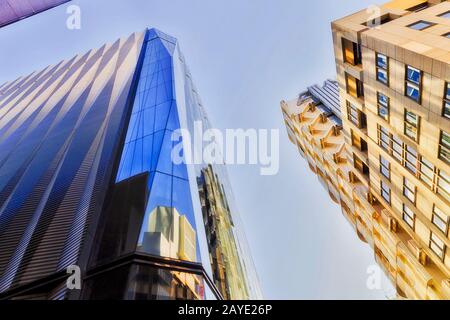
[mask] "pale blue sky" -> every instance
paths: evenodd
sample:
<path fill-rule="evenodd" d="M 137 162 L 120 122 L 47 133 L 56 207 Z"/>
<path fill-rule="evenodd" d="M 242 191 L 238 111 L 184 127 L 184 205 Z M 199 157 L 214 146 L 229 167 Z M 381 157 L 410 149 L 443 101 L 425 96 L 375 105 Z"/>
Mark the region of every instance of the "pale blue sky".
<path fill-rule="evenodd" d="M 374 263 L 372 250 L 360 241 L 341 213 L 339 207 L 331 202 L 326 192 L 287 138 L 279 106 L 280 99 L 292 99 L 307 86 L 334 76 L 335 72 L 330 25 L 330 21 L 381 1 L 353 0 L 243 0 L 78 0 L 71 3 L 80 5 L 82 12 L 82 30 L 70 30 L 65 27 L 67 4 L 0 30 L 0 84 L 59 61 L 147 27 L 156 27 L 178 39 L 212 122 L 218 128 L 280 128 L 280 173 L 275 176 L 260 176 L 258 166 L 229 167 L 230 179 L 246 230 L 248 239 L 266 298 L 303 299 L 335 298 L 378 299 L 386 297 L 383 290 L 371 291 L 366 288 L 366 268 Z"/>

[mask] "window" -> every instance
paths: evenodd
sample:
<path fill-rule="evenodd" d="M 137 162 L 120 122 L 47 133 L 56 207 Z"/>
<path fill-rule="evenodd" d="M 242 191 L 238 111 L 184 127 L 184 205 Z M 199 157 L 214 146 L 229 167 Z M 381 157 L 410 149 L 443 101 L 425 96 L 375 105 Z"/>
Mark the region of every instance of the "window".
<path fill-rule="evenodd" d="M 352 65 L 357 65 L 361 64 L 362 60 L 361 53 L 361 49 L 360 45 L 344 38 L 342 38 L 342 44 L 344 59 L 344 61 Z"/>
<path fill-rule="evenodd" d="M 443 241 L 436 235 L 432 232 L 431 231 L 430 237 L 430 241 L 429 246 L 432 251 L 442 260 L 444 260 L 445 255 L 445 251 L 446 247 Z"/>
<path fill-rule="evenodd" d="M 403 157 L 403 142 L 397 136 L 393 135 L 392 136 L 392 154 L 396 160 L 397 160 L 401 163 L 402 163 Z"/>
<path fill-rule="evenodd" d="M 354 167 L 361 173 L 364 175 L 368 176 L 369 174 L 369 169 L 367 165 L 355 154 L 353 154 Z"/>
<path fill-rule="evenodd" d="M 376 70 L 377 74 L 376 77 L 378 81 L 384 83 L 382 84 L 388 85 L 389 81 L 388 64 L 388 57 L 382 54 L 378 53 L 376 53 L 376 66 L 377 66 Z"/>
<path fill-rule="evenodd" d="M 378 115 L 382 118 L 387 121 L 389 121 L 389 98 L 385 95 L 382 93 L 378 92 L 377 94 L 378 106 Z"/>
<path fill-rule="evenodd" d="M 410 146 L 408 145 L 404 145 L 406 146 L 405 151 L 405 167 L 411 171 L 414 175 L 417 173 L 417 163 L 418 155 L 416 150 Z"/>
<path fill-rule="evenodd" d="M 425 21 L 421 20 L 423 21 L 419 21 L 412 24 L 408 25 L 409 28 L 420 31 L 430 27 L 434 25 L 435 24 Z"/>
<path fill-rule="evenodd" d="M 390 180 L 390 164 L 385 158 L 380 155 L 380 171 L 383 176 Z"/>
<path fill-rule="evenodd" d="M 346 77 L 347 93 L 356 98 L 358 98 L 364 96 L 364 94 L 363 83 L 358 79 L 346 73 Z"/>
<path fill-rule="evenodd" d="M 419 70 L 408 65 L 406 67 L 406 81 L 405 92 L 406 96 L 419 103 L 420 103 L 421 97 L 421 89 L 422 71 Z"/>
<path fill-rule="evenodd" d="M 378 126 L 379 128 L 379 145 L 387 151 L 389 152 L 390 148 L 390 141 L 389 132 L 384 127 Z"/>
<path fill-rule="evenodd" d="M 408 207 L 404 204 L 403 205 L 403 212 L 402 217 L 405 222 L 414 230 L 415 226 L 415 215 L 413 211 Z"/>
<path fill-rule="evenodd" d="M 439 158 L 448 164 L 450 164 L 450 134 L 444 131 L 441 131 L 441 134 L 439 148 Z"/>
<path fill-rule="evenodd" d="M 448 201 L 450 201 L 450 178 L 444 171 L 440 170 L 438 176 L 437 188 L 436 192 L 441 195 Z"/>
<path fill-rule="evenodd" d="M 444 99 L 443 116 L 450 119 L 450 83 L 447 82 L 445 88 Z"/>
<path fill-rule="evenodd" d="M 391 204 L 391 191 L 388 185 L 381 181 L 381 195 L 385 201 L 389 204 Z"/>
<path fill-rule="evenodd" d="M 404 176 L 403 183 L 403 195 L 409 200 L 413 203 L 415 204 L 416 200 L 416 187 L 405 177 Z"/>
<path fill-rule="evenodd" d="M 358 136 L 357 132 L 356 134 L 351 128 L 351 134 L 352 146 L 356 147 L 358 149 L 363 152 L 367 152 L 367 143 L 365 140 Z"/>
<path fill-rule="evenodd" d="M 450 18 L 450 11 L 448 11 L 439 15 L 437 16 L 444 18 Z"/>
<path fill-rule="evenodd" d="M 366 117 L 364 113 L 357 109 L 358 108 L 348 101 L 347 102 L 347 112 L 348 120 L 352 122 L 354 124 L 359 128 L 364 128 L 366 125 Z"/>
<path fill-rule="evenodd" d="M 433 210 L 432 223 L 437 227 L 446 235 L 448 234 L 449 224 L 449 218 L 448 216 L 444 214 L 444 212 L 434 205 Z"/>
<path fill-rule="evenodd" d="M 435 168 L 433 164 L 427 160 L 422 156 L 421 158 L 420 165 L 420 179 L 425 183 L 432 189 L 433 185 L 434 174 Z"/>
<path fill-rule="evenodd" d="M 416 115 L 416 114 L 405 109 L 404 122 L 404 134 L 415 141 L 419 140 L 418 139 L 418 131 L 420 119 L 420 117 Z"/>
<path fill-rule="evenodd" d="M 408 11 L 414 12 L 418 12 L 423 10 L 429 7 L 429 6 L 428 2 L 424 2 L 424 3 L 419 4 L 410 8 L 406 9 Z"/>

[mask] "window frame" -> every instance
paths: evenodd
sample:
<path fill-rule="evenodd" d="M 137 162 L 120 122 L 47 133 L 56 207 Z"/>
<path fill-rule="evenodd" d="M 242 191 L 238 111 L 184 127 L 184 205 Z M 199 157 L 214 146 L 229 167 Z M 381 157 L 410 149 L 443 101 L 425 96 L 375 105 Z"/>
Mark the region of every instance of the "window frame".
<path fill-rule="evenodd" d="M 390 99 L 387 95 L 383 94 L 385 93 L 377 92 L 377 108 L 378 116 L 385 120 L 385 121 L 389 122 L 390 118 Z M 383 108 L 387 110 L 387 114 L 385 118 L 380 112 L 380 109 L 382 109 Z M 385 106 L 384 103 L 380 102 L 383 101 L 379 98 L 382 96 L 385 97 L 387 102 Z"/>
<path fill-rule="evenodd" d="M 404 109 L 404 135 L 409 138 L 415 142 L 419 142 L 420 129 L 420 125 L 421 117 L 415 113 L 407 110 L 408 109 Z M 413 115 L 416 119 L 416 124 L 412 123 L 413 122 L 408 121 L 408 115 Z M 410 131 L 414 132 L 414 135 L 415 136 L 409 136 L 408 131 L 408 126 L 413 129 L 409 129 Z M 415 128 L 415 133 L 414 131 L 413 128 L 414 130 Z"/>
<path fill-rule="evenodd" d="M 440 134 L 439 143 L 438 154 L 438 158 L 442 161 L 450 165 L 450 141 L 448 145 L 448 147 L 444 142 L 443 144 L 443 139 L 444 135 L 448 137 L 449 141 L 450 139 L 450 133 L 447 132 L 443 130 L 441 130 Z M 443 150 L 445 150 L 445 152 L 447 155 L 447 157 L 442 155 L 443 154 Z"/>
<path fill-rule="evenodd" d="M 391 181 L 391 166 L 390 162 L 386 159 L 380 154 L 379 157 L 380 172 L 384 177 L 390 181 Z M 383 173 L 383 169 L 385 169 L 387 172 L 387 176 Z M 387 164 L 387 166 L 383 163 L 383 159 Z"/>
<path fill-rule="evenodd" d="M 450 119 L 450 94 L 446 94 L 450 91 L 450 82 L 445 82 L 443 100 L 443 105 L 442 116 L 448 119 Z M 450 36 L 450 33 L 449 34 Z"/>
<path fill-rule="evenodd" d="M 444 19 L 448 19 L 450 18 L 450 10 L 447 11 L 437 15 L 437 17 L 444 18 Z M 449 15 L 448 17 L 444 16 L 446 15 Z"/>
<path fill-rule="evenodd" d="M 433 204 L 433 210 L 432 214 L 431 221 L 447 238 L 449 230 L 450 217 L 447 217 L 447 221 L 443 218 L 440 216 L 446 216 L 443 212 L 443 211 L 439 209 L 436 205 L 437 204 Z M 445 225 L 444 229 L 443 229 L 436 223 L 435 222 L 435 217 L 437 217 L 437 220 L 441 221 L 443 225 Z M 436 212 L 437 209 L 440 212 Z"/>
<path fill-rule="evenodd" d="M 402 205 L 402 220 L 413 230 L 415 230 L 416 215 L 415 215 L 414 211 L 409 208 L 404 202 Z M 411 225 L 410 223 L 406 218 L 405 220 L 405 216 L 412 220 Z M 412 218 L 410 214 L 411 212 L 412 216 Z M 409 213 L 408 211 L 410 211 L 410 213 Z M 404 209 L 406 208 L 407 210 Z"/>
<path fill-rule="evenodd" d="M 446 199 L 446 201 L 450 202 L 450 178 L 443 170 L 439 170 L 438 172 L 436 186 L 436 193 L 440 195 Z M 447 185 L 447 190 L 443 185 L 443 184 Z M 440 182 L 444 180 L 444 183 Z"/>
<path fill-rule="evenodd" d="M 390 205 L 391 205 L 391 188 L 382 180 L 380 180 L 380 194 L 383 199 Z M 385 198 L 384 193 L 387 193 L 388 195 L 388 199 Z M 386 187 L 388 191 L 387 191 L 382 187 L 384 186 Z"/>
<path fill-rule="evenodd" d="M 436 170 L 436 166 L 422 156 L 420 156 L 419 165 L 419 180 L 420 180 L 424 183 L 432 190 L 435 182 Z M 431 171 L 431 177 L 428 175 Z M 424 167 L 427 169 L 423 170 L 423 168 Z"/>
<path fill-rule="evenodd" d="M 404 95 L 413 101 L 414 101 L 419 104 L 421 104 L 422 98 L 422 89 L 423 75 L 423 71 L 410 65 L 405 65 L 405 90 Z M 419 79 L 418 83 L 417 83 L 412 80 L 408 79 L 408 69 L 412 69 L 412 71 L 418 71 L 419 73 Z M 411 95 L 408 94 L 408 85 L 414 89 L 418 90 L 418 95 L 417 100 Z"/>
<path fill-rule="evenodd" d="M 413 30 L 420 31 L 422 31 L 429 28 L 430 28 L 437 24 L 435 23 L 424 20 L 420 20 L 405 26 Z M 420 24 L 421 23 L 427 24 L 428 25 L 420 29 L 413 28 L 413 26 Z"/>
<path fill-rule="evenodd" d="M 438 257 L 439 257 L 442 262 L 445 260 L 446 250 L 447 249 L 445 243 L 441 238 L 431 231 L 430 233 L 429 246 L 429 247 L 434 254 Z M 441 250 L 440 253 L 436 252 L 433 248 L 433 244 Z M 442 244 L 442 248 L 433 238 L 433 236 L 437 238 Z"/>
<path fill-rule="evenodd" d="M 364 119 L 363 121 L 364 114 L 352 103 L 350 101 L 346 100 L 347 114 L 347 119 L 354 125 L 358 128 L 361 129 L 365 128 L 366 124 Z M 356 116 L 350 111 L 356 112 Z M 352 120 L 356 118 L 356 122 Z"/>
<path fill-rule="evenodd" d="M 412 183 L 411 182 L 410 180 L 405 177 L 403 177 L 403 185 L 402 192 L 403 196 L 409 200 L 414 206 L 416 205 L 417 195 L 417 186 Z M 413 199 L 410 198 L 409 194 L 412 194 L 413 198 Z M 412 190 L 411 188 L 412 186 Z"/>
<path fill-rule="evenodd" d="M 377 82 L 381 83 L 389 87 L 390 80 L 389 73 L 389 62 L 390 64 L 389 58 L 387 55 L 377 52 L 376 51 L 375 57 L 376 75 L 375 79 L 376 77 Z M 379 76 L 379 72 L 380 70 L 385 73 L 386 77 L 386 83 L 384 80 L 380 80 Z M 379 58 L 379 56 L 384 57 L 386 62 L 384 66 L 378 64 Z"/>

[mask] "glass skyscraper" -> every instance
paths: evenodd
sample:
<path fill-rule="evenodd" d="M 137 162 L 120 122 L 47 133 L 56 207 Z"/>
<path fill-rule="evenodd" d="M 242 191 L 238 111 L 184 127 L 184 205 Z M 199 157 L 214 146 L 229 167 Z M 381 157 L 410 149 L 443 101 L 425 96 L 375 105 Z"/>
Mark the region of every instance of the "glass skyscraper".
<path fill-rule="evenodd" d="M 247 246 L 224 166 L 200 162 L 192 165 L 189 161 L 173 162 L 173 153 L 179 146 L 178 155 L 185 159 L 189 142 L 179 129 L 194 131 L 197 124 L 210 128 L 207 117 L 176 39 L 155 29 L 150 29 L 101 47 L 0 86 L 0 298 L 73 299 L 239 299 L 261 298 L 261 294 L 255 270 Z M 74 265 L 80 267 L 83 281 L 81 290 L 69 290 L 66 284 L 67 268 Z"/>

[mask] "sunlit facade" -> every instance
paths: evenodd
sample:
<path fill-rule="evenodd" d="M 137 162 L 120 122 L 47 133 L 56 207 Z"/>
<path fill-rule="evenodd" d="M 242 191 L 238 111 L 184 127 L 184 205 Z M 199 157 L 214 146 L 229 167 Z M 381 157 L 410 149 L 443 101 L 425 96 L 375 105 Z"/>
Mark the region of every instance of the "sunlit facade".
<path fill-rule="evenodd" d="M 0 297 L 8 298 L 63 299 L 242 299 L 261 298 L 259 284 L 240 224 L 239 216 L 233 202 L 225 167 L 206 163 L 173 162 L 173 150 L 184 159 L 188 141 L 179 129 L 193 130 L 197 120 L 206 128 L 211 127 L 176 39 L 155 29 L 150 29 L 88 52 L 0 86 L 0 233 Z M 65 284 L 66 267 L 77 264 L 83 272 L 82 290 L 69 290 Z"/>
<path fill-rule="evenodd" d="M 375 258 L 395 287 L 399 297 L 414 299 L 450 299 L 450 246 L 449 229 L 450 203 L 450 88 L 449 58 L 450 46 L 450 3 L 438 1 L 398 0 L 350 15 L 332 23 L 333 36 L 343 129 L 339 135 L 340 147 L 332 151 L 333 157 L 323 156 L 325 163 L 310 161 L 324 166 L 325 175 L 332 197 L 340 203 L 344 214 L 354 227 L 359 237 L 373 248 Z M 307 116 L 300 116 L 303 103 L 298 106 L 283 102 L 282 106 L 291 140 L 298 145 L 298 140 L 305 141 L 317 135 L 318 139 L 306 143 L 315 154 L 326 154 L 329 146 L 320 136 L 322 124 L 319 119 L 300 130 L 306 140 L 297 132 Z M 313 113 L 314 108 L 308 107 L 307 115 Z M 320 118 L 318 114 L 312 118 Z"/>

